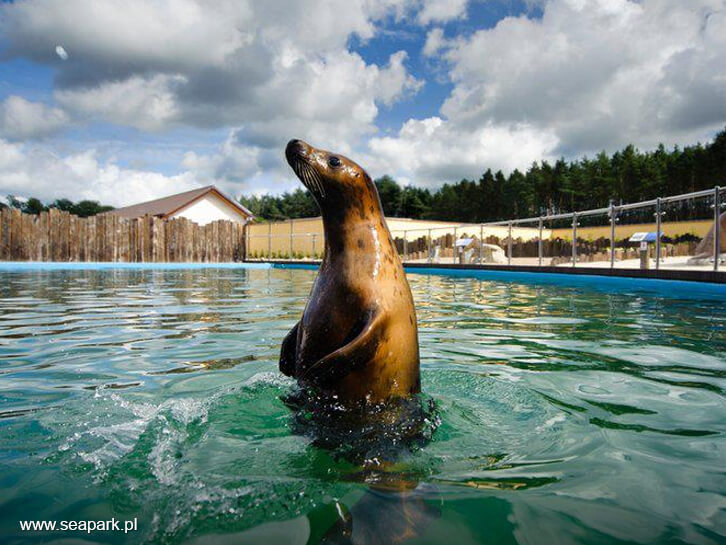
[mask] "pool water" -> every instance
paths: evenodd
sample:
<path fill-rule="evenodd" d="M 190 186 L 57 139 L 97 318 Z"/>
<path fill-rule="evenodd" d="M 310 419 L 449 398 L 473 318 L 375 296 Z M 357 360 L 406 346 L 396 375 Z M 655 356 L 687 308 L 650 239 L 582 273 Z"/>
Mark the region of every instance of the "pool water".
<path fill-rule="evenodd" d="M 342 525 L 359 534 L 374 527 L 379 539 L 393 541 L 401 516 L 399 494 L 371 487 L 357 462 L 321 445 L 296 427 L 293 412 L 281 399 L 292 391 L 294 383 L 277 372 L 280 341 L 299 318 L 316 272 L 308 270 L 224 268 L 183 269 L 29 270 L 0 272 L 0 543 L 318 543 Z M 726 542 L 726 298 L 717 292 L 687 298 L 622 283 L 618 289 L 580 286 L 516 282 L 516 274 L 494 280 L 409 273 L 418 313 L 422 369 L 427 440 L 405 450 L 381 471 L 407 482 L 412 510 L 419 514 L 410 543 L 502 544 L 721 543 Z M 137 521 L 132 532 L 21 531 L 20 520 L 101 520 Z"/>

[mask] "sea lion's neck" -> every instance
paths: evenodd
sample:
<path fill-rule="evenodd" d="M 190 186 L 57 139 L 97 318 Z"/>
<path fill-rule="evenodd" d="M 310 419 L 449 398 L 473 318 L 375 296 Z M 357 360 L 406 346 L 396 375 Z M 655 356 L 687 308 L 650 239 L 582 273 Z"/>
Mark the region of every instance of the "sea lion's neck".
<path fill-rule="evenodd" d="M 335 260 L 343 256 L 364 255 L 375 258 L 380 255 L 385 254 L 391 247 L 390 235 L 381 211 L 377 211 L 374 207 L 374 212 L 370 213 L 370 209 L 363 213 L 359 210 L 351 211 L 342 214 L 338 211 L 331 214 L 323 213 L 323 221 L 325 240 L 325 258 Z"/>

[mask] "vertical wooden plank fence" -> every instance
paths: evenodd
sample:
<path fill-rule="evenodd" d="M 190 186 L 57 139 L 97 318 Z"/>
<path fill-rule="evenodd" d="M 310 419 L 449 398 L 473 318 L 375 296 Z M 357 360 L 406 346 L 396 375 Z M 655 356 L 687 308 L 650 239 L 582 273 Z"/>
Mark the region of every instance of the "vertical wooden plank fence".
<path fill-rule="evenodd" d="M 166 221 L 160 218 L 147 216 L 135 219 L 128 219 L 106 214 L 87 218 L 82 218 L 54 209 L 36 215 L 24 214 L 16 209 L 5 208 L 0 210 L 0 261 L 121 262 L 226 262 L 243 261 L 245 254 L 245 226 L 235 222 L 220 220 L 201 226 L 185 218 L 179 218 Z"/>

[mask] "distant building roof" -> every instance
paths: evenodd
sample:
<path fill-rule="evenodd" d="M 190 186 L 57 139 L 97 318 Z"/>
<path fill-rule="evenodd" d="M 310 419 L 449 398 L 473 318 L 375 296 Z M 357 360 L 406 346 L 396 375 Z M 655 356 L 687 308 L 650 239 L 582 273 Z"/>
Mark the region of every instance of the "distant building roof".
<path fill-rule="evenodd" d="M 159 216 L 163 218 L 167 218 L 183 208 L 211 193 L 216 195 L 233 207 L 237 209 L 243 214 L 250 218 L 254 217 L 251 211 L 226 195 L 219 190 L 213 185 L 208 186 L 129 206 L 115 209 L 105 213 L 116 215 L 127 218 L 135 218 L 147 215 L 152 216 Z"/>

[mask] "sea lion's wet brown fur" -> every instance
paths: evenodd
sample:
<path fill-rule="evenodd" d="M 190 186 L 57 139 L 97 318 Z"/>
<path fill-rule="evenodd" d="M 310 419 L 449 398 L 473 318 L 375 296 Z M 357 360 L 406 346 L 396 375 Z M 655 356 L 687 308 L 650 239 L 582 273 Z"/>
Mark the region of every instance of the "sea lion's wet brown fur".
<path fill-rule="evenodd" d="M 301 141 L 293 140 L 287 146 L 286 157 L 296 174 L 311 192 L 321 208 L 325 235 L 325 254 L 302 318 L 283 341 L 280 359 L 280 370 L 300 383 L 338 396 L 340 400 L 378 402 L 394 397 L 405 397 L 420 391 L 419 354 L 416 317 L 411 292 L 402 266 L 384 218 L 381 203 L 374 183 L 362 168 L 344 156 L 315 148 Z"/>

